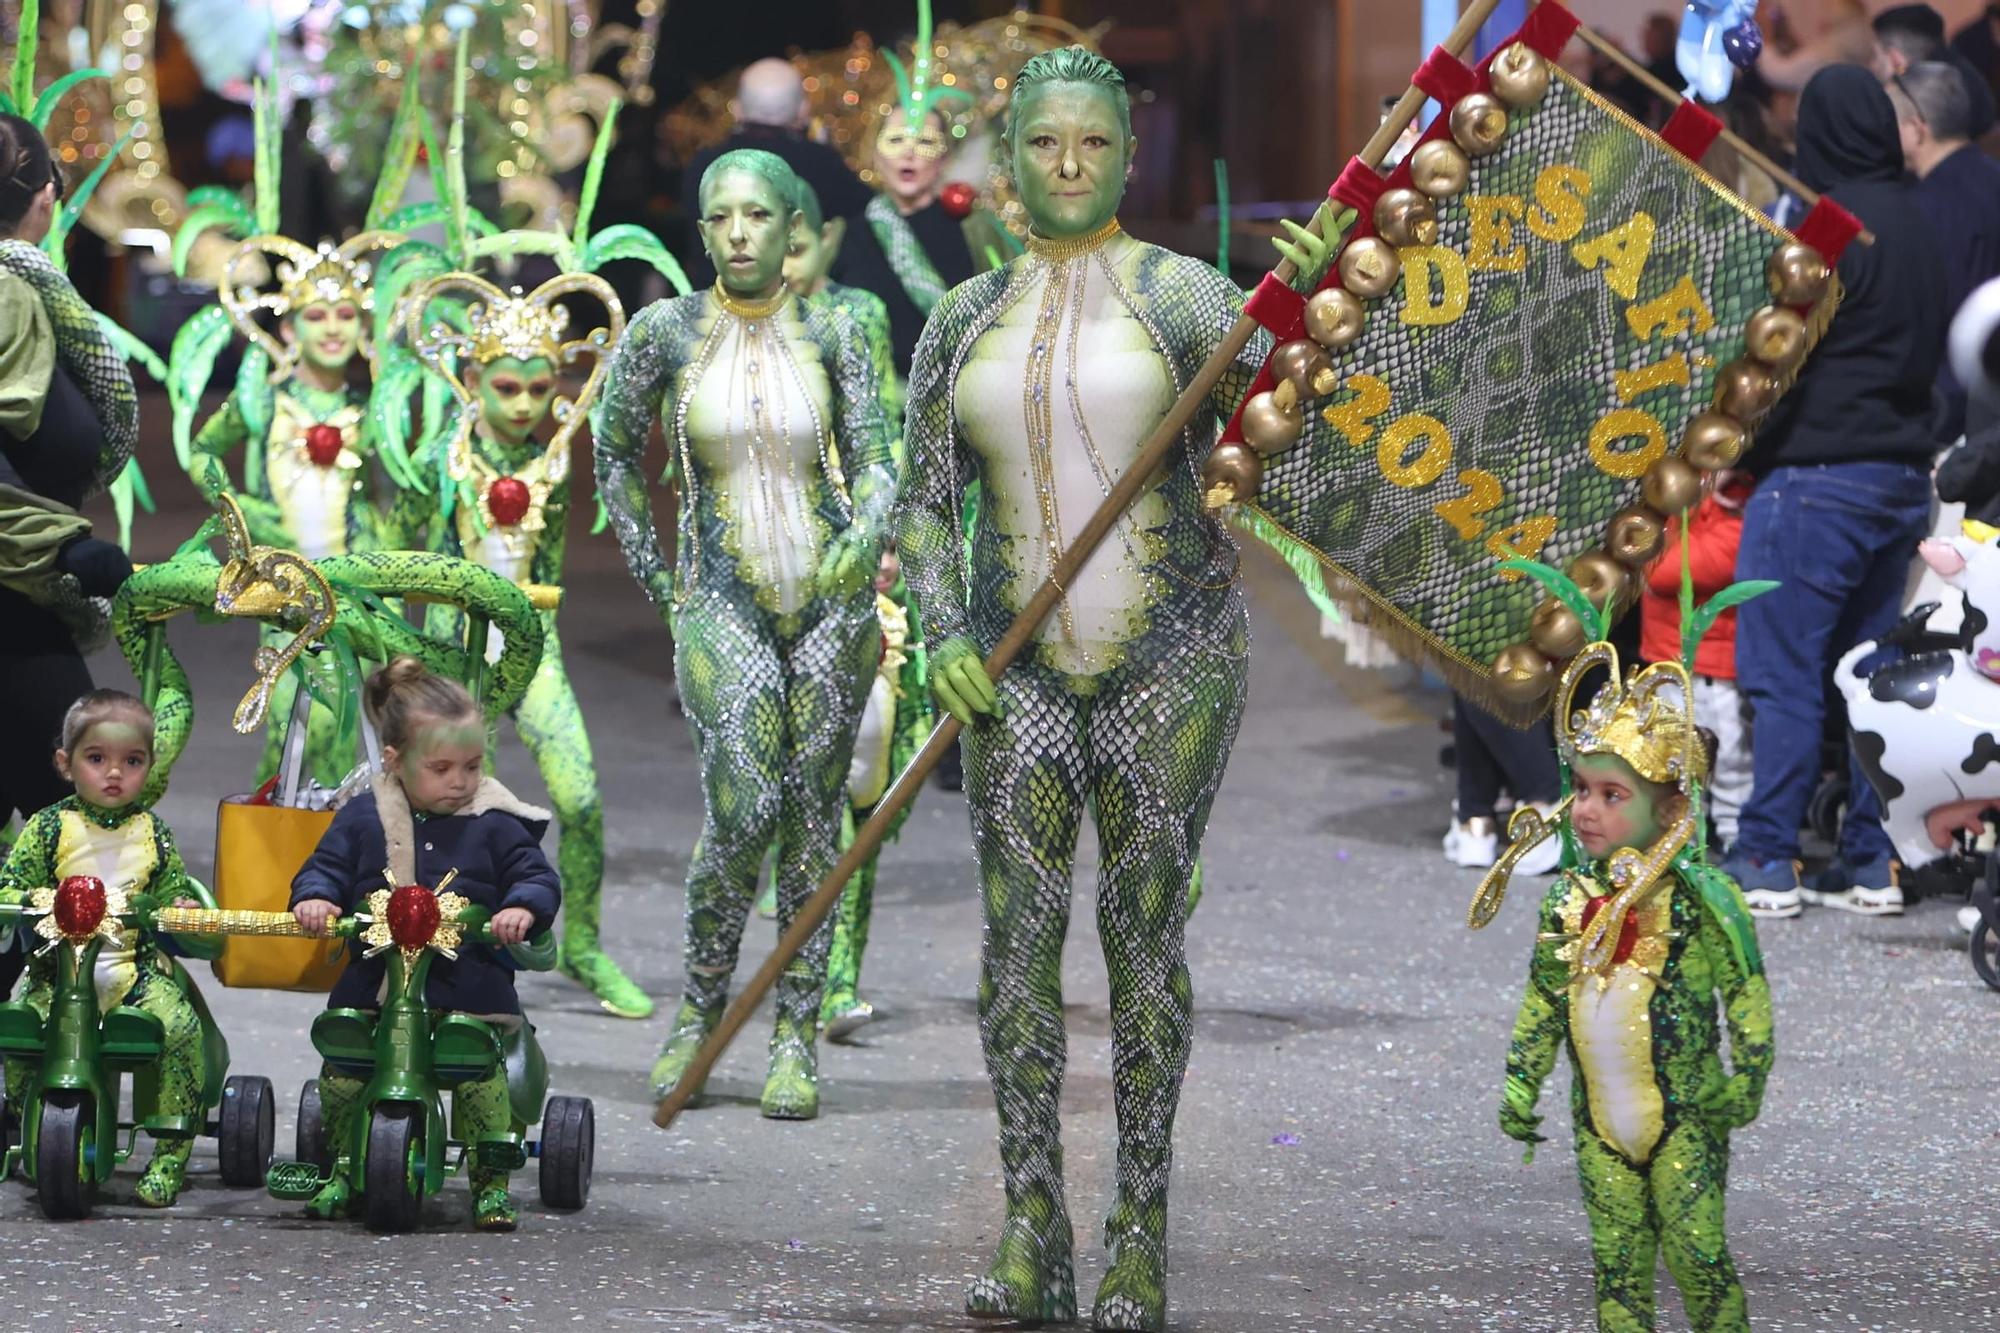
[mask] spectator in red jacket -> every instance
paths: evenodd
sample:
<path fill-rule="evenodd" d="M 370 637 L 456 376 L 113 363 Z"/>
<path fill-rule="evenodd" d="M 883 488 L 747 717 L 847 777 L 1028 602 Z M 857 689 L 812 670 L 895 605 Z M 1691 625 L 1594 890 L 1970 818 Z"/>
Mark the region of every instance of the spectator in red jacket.
<path fill-rule="evenodd" d="M 1710 809 L 1721 850 L 1735 841 L 1740 809 L 1750 793 L 1752 778 L 1750 735 L 1745 704 L 1737 688 L 1735 655 L 1736 610 L 1725 611 L 1697 647 L 1693 668 L 1695 721 L 1715 735 L 1717 751 L 1708 790 Z M 1729 473 L 1693 511 L 1689 523 L 1688 564 L 1696 605 L 1733 583 L 1743 523 L 1742 507 L 1755 483 L 1747 474 Z M 1651 569 L 1641 607 L 1641 653 L 1648 662 L 1678 660 L 1681 655 L 1680 595 L 1682 568 L 1680 520 L 1670 520 L 1662 554 Z"/>

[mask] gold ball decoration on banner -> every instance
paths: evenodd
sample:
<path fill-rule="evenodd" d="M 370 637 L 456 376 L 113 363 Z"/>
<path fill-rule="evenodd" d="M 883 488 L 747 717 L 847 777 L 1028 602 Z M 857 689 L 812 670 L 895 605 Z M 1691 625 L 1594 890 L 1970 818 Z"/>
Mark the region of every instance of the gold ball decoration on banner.
<path fill-rule="evenodd" d="M 1507 703 L 1524 706 L 1537 702 L 1553 688 L 1556 680 L 1553 661 L 1532 645 L 1524 642 L 1508 645 L 1497 654 L 1492 665 L 1492 678 L 1497 692 Z"/>
<path fill-rule="evenodd" d="M 1380 237 L 1363 237 L 1348 244 L 1340 254 L 1339 269 L 1342 282 L 1349 292 L 1365 299 L 1374 299 L 1384 296 L 1393 289 L 1400 273 L 1400 261 L 1394 247 Z"/>
<path fill-rule="evenodd" d="M 1539 604 L 1531 617 L 1529 630 L 1530 640 L 1537 649 L 1554 659 L 1564 659 L 1572 657 L 1587 645 L 1588 635 L 1581 621 L 1573 611 L 1559 599 L 1551 597 Z"/>
<path fill-rule="evenodd" d="M 1241 417 L 1241 427 L 1246 441 L 1258 454 L 1268 456 L 1282 452 L 1296 444 L 1303 433 L 1303 416 L 1295 399 L 1288 408 L 1273 391 L 1265 391 L 1252 396 L 1245 404 Z"/>
<path fill-rule="evenodd" d="M 1644 508 L 1634 506 L 1618 511 L 1607 523 L 1605 549 L 1613 559 L 1631 569 L 1642 566 L 1658 555 L 1664 540 L 1664 523 L 1658 515 Z"/>
<path fill-rule="evenodd" d="M 1497 97 L 1487 93 L 1472 93 L 1460 99 L 1450 112 L 1449 125 L 1452 138 L 1471 157 L 1486 156 L 1496 151 L 1503 145 L 1508 125 L 1508 109 Z"/>
<path fill-rule="evenodd" d="M 1510 107 L 1520 108 L 1538 104 L 1547 92 L 1550 80 L 1548 64 L 1541 55 L 1522 42 L 1517 41 L 1500 51 L 1488 66 L 1488 78 L 1495 95 Z"/>
<path fill-rule="evenodd" d="M 1778 399 L 1780 390 L 1777 379 L 1767 367 L 1754 361 L 1745 359 L 1730 362 L 1717 373 L 1715 403 L 1716 410 L 1741 422 L 1752 422 L 1770 410 Z"/>
<path fill-rule="evenodd" d="M 1672 515 L 1692 507 L 1700 498 L 1703 479 L 1700 470 L 1683 458 L 1667 457 L 1654 464 L 1642 479 L 1641 488 L 1643 500 L 1648 507 L 1660 513 Z"/>
<path fill-rule="evenodd" d="M 1793 371 L 1803 359 L 1807 349 L 1805 321 L 1796 311 L 1786 307 L 1770 306 L 1760 310 L 1746 323 L 1746 353 L 1757 361 L 1781 373 Z"/>
<path fill-rule="evenodd" d="M 1303 322 L 1310 337 L 1329 351 L 1336 351 L 1347 346 L 1360 336 L 1365 323 L 1365 306 L 1355 294 L 1342 288 L 1327 288 L 1318 292 L 1306 303 Z"/>
<path fill-rule="evenodd" d="M 1681 456 L 1694 466 L 1704 470 L 1717 470 L 1732 467 L 1739 460 L 1747 445 L 1747 435 L 1743 426 L 1731 417 L 1712 411 L 1697 414 L 1689 423 L 1682 437 Z"/>
<path fill-rule="evenodd" d="M 1380 235 L 1391 244 L 1399 248 L 1409 246 L 1428 246 L 1435 243 L 1438 235 L 1438 221 L 1435 207 L 1425 195 L 1415 189 L 1398 188 L 1387 191 L 1378 199 L 1374 211 L 1375 226 Z"/>
<path fill-rule="evenodd" d="M 1435 139 L 1421 144 L 1410 156 L 1411 180 L 1418 190 L 1433 199 L 1450 197 L 1462 191 L 1469 183 L 1470 163 L 1465 153 L 1454 143 L 1445 139 Z"/>
<path fill-rule="evenodd" d="M 1779 303 L 1789 306 L 1807 306 L 1815 304 L 1827 294 L 1830 280 L 1830 271 L 1824 259 L 1817 250 L 1798 242 L 1790 242 L 1780 247 L 1767 263 L 1767 281 L 1772 295 Z"/>
<path fill-rule="evenodd" d="M 1218 509 L 1227 505 L 1247 502 L 1255 496 L 1261 481 L 1263 467 L 1258 455 L 1245 445 L 1227 441 L 1214 447 L 1204 466 L 1203 477 L 1207 508 Z"/>
<path fill-rule="evenodd" d="M 1579 555 L 1569 564 L 1568 574 L 1594 606 L 1602 607 L 1621 596 L 1627 585 L 1626 569 L 1603 550 L 1590 550 Z"/>
<path fill-rule="evenodd" d="M 1293 340 L 1279 346 L 1272 355 L 1271 367 L 1274 378 L 1292 384 L 1298 396 L 1302 399 L 1331 392 L 1337 386 L 1338 378 L 1333 372 L 1331 358 L 1317 342 L 1308 338 Z"/>

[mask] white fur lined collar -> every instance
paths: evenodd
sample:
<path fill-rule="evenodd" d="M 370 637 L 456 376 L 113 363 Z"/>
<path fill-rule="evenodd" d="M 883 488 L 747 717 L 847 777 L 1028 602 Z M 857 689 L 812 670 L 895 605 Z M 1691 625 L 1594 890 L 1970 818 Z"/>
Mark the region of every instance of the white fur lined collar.
<path fill-rule="evenodd" d="M 398 884 L 415 883 L 414 840 L 414 821 L 406 794 L 399 780 L 388 774 L 377 774 L 373 782 L 378 814 L 384 832 L 389 869 Z M 483 775 L 471 801 L 457 815 L 471 818 L 494 810 L 508 813 L 524 820 L 546 823 L 551 820 L 550 812 L 519 800 L 501 783 L 489 775 Z"/>

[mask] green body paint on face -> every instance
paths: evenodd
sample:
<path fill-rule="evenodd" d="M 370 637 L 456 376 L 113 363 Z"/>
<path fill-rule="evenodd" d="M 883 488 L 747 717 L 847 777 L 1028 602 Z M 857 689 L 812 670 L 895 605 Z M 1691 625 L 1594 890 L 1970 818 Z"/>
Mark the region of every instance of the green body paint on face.
<path fill-rule="evenodd" d="M 396 771 L 412 809 L 425 814 L 452 815 L 470 802 L 483 775 L 486 731 L 482 721 L 435 723 L 416 730 L 407 749 L 398 753 L 393 747 L 385 748 L 384 761 Z"/>
<path fill-rule="evenodd" d="M 343 370 L 358 350 L 362 328 L 360 310 L 354 302 L 345 300 L 336 302 L 316 302 L 301 308 L 286 321 L 286 327 L 300 347 L 302 359 L 309 365 L 324 370 Z"/>
<path fill-rule="evenodd" d="M 783 269 L 796 215 L 785 192 L 759 173 L 732 168 L 716 175 L 702 196 L 703 215 L 699 224 L 705 249 L 726 290 L 745 299 L 764 299 L 776 293 L 783 279 Z"/>
<path fill-rule="evenodd" d="M 1054 240 L 1091 234 L 1112 220 L 1122 201 L 1127 173 L 1137 142 L 1124 132 L 1115 95 L 1107 88 L 1091 84 L 1053 83 L 1036 86 L 1024 93 L 1010 154 L 1015 179 L 1035 232 Z"/>
<path fill-rule="evenodd" d="M 481 431 L 505 446 L 516 447 L 525 445 L 548 417 L 558 383 L 551 362 L 543 356 L 524 360 L 504 355 L 478 368 L 476 388 Z"/>
<path fill-rule="evenodd" d="M 1646 849 L 1659 839 L 1664 826 L 1672 821 L 1675 793 L 1670 788 L 1644 780 L 1625 761 L 1609 754 L 1578 758 L 1572 769 L 1576 798 L 1569 818 L 1581 844 L 1592 858 L 1601 860 L 1622 848 Z"/>

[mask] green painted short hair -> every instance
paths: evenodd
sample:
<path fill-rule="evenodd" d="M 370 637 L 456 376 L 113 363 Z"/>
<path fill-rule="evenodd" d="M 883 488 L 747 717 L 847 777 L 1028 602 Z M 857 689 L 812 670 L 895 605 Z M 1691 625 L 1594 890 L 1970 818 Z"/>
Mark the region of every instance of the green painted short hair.
<path fill-rule="evenodd" d="M 804 225 L 810 230 L 816 232 L 821 229 L 825 221 L 823 208 L 814 188 L 800 177 L 797 184 L 793 207 L 803 216 Z"/>
<path fill-rule="evenodd" d="M 716 158 L 703 172 L 698 189 L 698 203 L 704 213 L 711 188 L 722 175 L 731 171 L 740 171 L 759 177 L 772 187 L 781 207 L 795 208 L 800 181 L 790 166 L 783 158 L 769 152 L 755 149 L 739 149 L 724 153 Z"/>
<path fill-rule="evenodd" d="M 1118 112 L 1122 132 L 1129 142 L 1131 135 L 1129 98 L 1123 73 L 1101 55 L 1081 45 L 1071 45 L 1042 52 L 1028 61 L 1016 77 L 1009 101 L 1004 137 L 1011 145 L 1014 140 L 1023 99 L 1031 88 L 1053 84 L 1082 84 L 1102 87 L 1112 96 Z"/>

